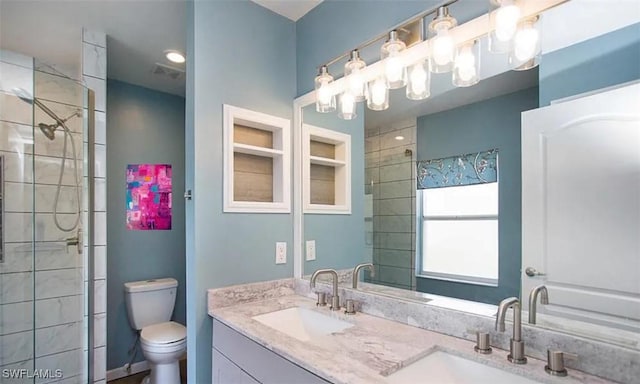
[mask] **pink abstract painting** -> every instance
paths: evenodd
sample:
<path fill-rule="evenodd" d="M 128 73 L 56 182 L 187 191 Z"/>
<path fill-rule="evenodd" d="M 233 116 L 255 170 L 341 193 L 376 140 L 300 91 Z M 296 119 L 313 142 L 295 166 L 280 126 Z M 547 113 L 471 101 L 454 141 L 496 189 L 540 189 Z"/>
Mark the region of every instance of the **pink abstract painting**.
<path fill-rule="evenodd" d="M 127 166 L 127 192 L 126 201 L 127 207 L 126 220 L 127 230 L 170 230 L 172 215 L 172 175 L 171 164 L 135 164 Z"/>

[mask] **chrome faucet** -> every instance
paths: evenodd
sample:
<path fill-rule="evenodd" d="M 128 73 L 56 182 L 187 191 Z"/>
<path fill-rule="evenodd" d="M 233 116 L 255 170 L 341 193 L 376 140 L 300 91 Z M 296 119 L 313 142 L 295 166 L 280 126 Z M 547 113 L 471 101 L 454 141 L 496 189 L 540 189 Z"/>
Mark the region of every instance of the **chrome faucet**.
<path fill-rule="evenodd" d="M 495 327 L 496 331 L 505 332 L 505 318 L 507 310 L 512 307 L 514 311 L 513 322 L 513 335 L 510 341 L 510 353 L 507 357 L 509 361 L 515 364 L 526 364 L 527 360 L 524 354 L 524 343 L 521 339 L 521 308 L 520 301 L 515 297 L 511 297 L 505 299 L 500 302 L 496 318 Z"/>
<path fill-rule="evenodd" d="M 540 294 L 540 303 L 545 305 L 549 304 L 548 291 L 544 285 L 540 285 L 532 289 L 529 295 L 529 324 L 536 324 L 537 300 L 538 294 Z"/>
<path fill-rule="evenodd" d="M 312 274 L 310 282 L 310 286 L 313 290 L 315 287 L 317 277 L 321 274 L 331 274 L 333 279 L 333 292 L 332 303 L 330 309 L 335 311 L 340 310 L 338 290 L 338 275 L 336 271 L 332 269 L 319 269 Z"/>
<path fill-rule="evenodd" d="M 375 276 L 374 265 L 371 263 L 363 263 L 355 266 L 353 270 L 352 277 L 352 287 L 353 289 L 357 289 L 359 273 L 360 269 L 364 268 L 368 268 L 370 272 L 371 277 Z"/>

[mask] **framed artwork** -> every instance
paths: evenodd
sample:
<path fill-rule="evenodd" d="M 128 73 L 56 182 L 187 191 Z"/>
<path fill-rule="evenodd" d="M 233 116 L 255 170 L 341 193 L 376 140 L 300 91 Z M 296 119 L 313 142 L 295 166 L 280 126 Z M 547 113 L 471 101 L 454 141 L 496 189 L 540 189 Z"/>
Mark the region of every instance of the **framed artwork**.
<path fill-rule="evenodd" d="M 127 166 L 126 179 L 127 188 L 126 193 L 126 225 L 128 230 L 170 230 L 172 217 L 172 168 L 170 164 L 131 164 Z"/>

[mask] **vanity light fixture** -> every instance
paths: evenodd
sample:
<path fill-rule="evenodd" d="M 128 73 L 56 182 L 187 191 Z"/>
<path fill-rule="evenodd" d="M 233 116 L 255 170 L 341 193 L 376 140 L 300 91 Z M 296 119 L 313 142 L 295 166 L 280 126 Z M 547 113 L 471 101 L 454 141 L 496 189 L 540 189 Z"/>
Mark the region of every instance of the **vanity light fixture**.
<path fill-rule="evenodd" d="M 174 63 L 179 63 L 177 64 L 183 63 L 186 61 L 185 56 L 180 52 L 176 50 L 166 50 L 165 53 L 165 57 L 170 61 Z"/>
<path fill-rule="evenodd" d="M 528 70 L 538 65 L 540 60 L 541 52 L 541 46 L 540 42 L 541 38 L 539 16 L 524 20 L 519 23 L 513 41 L 513 48 L 509 56 L 509 63 L 514 70 Z"/>
<path fill-rule="evenodd" d="M 513 70 L 528 70 L 538 65 L 541 57 L 541 47 L 540 14 L 570 0 L 489 0 L 489 12 L 461 25 L 449 13 L 448 6 L 459 0 L 450 0 L 443 5 L 422 12 L 405 21 L 388 31 L 329 61 L 320 67 L 315 82 L 316 111 L 321 112 L 331 112 L 336 110 L 336 95 L 340 94 L 339 115 L 345 119 L 353 119 L 357 108 L 356 103 L 366 98 L 368 108 L 375 111 L 383 111 L 389 107 L 389 90 L 406 86 L 406 98 L 413 100 L 422 100 L 430 96 L 431 73 L 452 72 L 452 83 L 459 87 L 471 86 L 480 82 L 480 39 L 487 35 L 489 51 L 508 53 L 508 63 Z M 383 42 L 380 51 L 381 60 L 367 64 L 359 57 L 361 49 Z M 329 73 L 328 67 L 344 59 L 348 59 L 344 67 L 344 77 L 336 80 Z M 435 15 L 425 28 L 426 18 L 431 14 Z M 428 29 L 428 39 L 424 36 Z"/>
<path fill-rule="evenodd" d="M 335 111 L 336 107 L 336 99 L 334 94 L 331 89 L 331 85 L 334 79 L 329 73 L 326 65 L 320 66 L 319 75 L 315 78 L 315 88 L 317 96 L 316 99 L 316 108 L 317 112 L 326 113 Z"/>
<path fill-rule="evenodd" d="M 381 48 L 381 59 L 384 60 L 385 74 L 386 84 L 389 89 L 396 89 L 404 87 L 407 82 L 407 73 L 405 65 L 399 54 L 407 48 L 404 42 L 398 38 L 398 34 L 396 30 L 392 30 L 389 34 L 389 38 L 383 45 Z"/>
<path fill-rule="evenodd" d="M 360 102 L 366 100 L 366 92 L 367 84 L 363 76 L 362 71 L 366 66 L 366 63 L 360 58 L 358 49 L 351 51 L 350 58 L 345 65 L 344 72 L 348 82 L 348 90 L 355 99 L 356 102 Z"/>
<path fill-rule="evenodd" d="M 452 79 L 453 85 L 460 87 L 466 87 L 474 85 L 479 82 L 480 62 L 480 40 L 474 40 L 462 44 L 457 48 Z"/>
<path fill-rule="evenodd" d="M 519 0 L 489 0 L 490 5 L 489 24 L 490 32 L 488 36 L 488 50 L 493 53 L 506 53 L 511 50 L 512 42 L 517 29 L 521 14 L 521 10 L 519 4 Z"/>
<path fill-rule="evenodd" d="M 447 7 L 439 7 L 435 17 L 429 25 L 429 30 L 431 39 L 430 66 L 432 72 L 437 73 L 443 73 L 450 72 L 453 68 L 454 55 L 456 46 L 453 39 L 449 31 L 457 25 L 456 19 L 450 16 Z"/>

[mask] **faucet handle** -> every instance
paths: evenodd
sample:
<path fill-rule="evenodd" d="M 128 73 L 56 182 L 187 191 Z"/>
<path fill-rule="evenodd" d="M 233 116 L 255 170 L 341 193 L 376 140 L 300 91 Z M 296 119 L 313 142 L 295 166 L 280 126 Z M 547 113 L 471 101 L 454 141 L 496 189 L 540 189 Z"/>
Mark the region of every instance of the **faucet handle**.
<path fill-rule="evenodd" d="M 476 337 L 477 341 L 476 345 L 474 348 L 475 352 L 477 352 L 483 354 L 489 354 L 493 351 L 490 345 L 490 334 L 487 332 L 477 331 L 476 333 Z"/>
<path fill-rule="evenodd" d="M 574 360 L 578 358 L 577 354 L 565 352 L 559 350 L 555 350 L 547 349 L 547 365 L 545 366 L 545 370 L 548 374 L 556 376 L 567 376 L 567 371 L 564 365 L 564 358 L 566 357 Z"/>
<path fill-rule="evenodd" d="M 324 292 L 317 292 L 317 301 L 316 305 L 319 306 L 325 306 L 327 305 L 326 298 L 326 293 Z"/>

